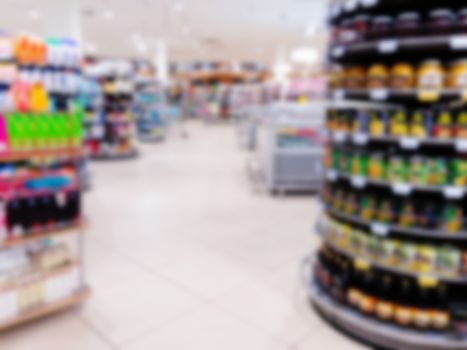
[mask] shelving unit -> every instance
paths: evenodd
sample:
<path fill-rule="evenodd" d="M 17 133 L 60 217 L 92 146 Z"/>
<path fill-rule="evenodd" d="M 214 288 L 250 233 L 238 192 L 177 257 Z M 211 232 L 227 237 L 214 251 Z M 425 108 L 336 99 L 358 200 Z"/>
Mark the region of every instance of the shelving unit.
<path fill-rule="evenodd" d="M 463 326 L 467 324 L 467 218 L 466 205 L 467 185 L 464 181 L 464 161 L 467 151 L 467 140 L 462 122 L 467 100 L 460 70 L 456 71 L 451 64 L 465 58 L 467 51 L 467 37 L 459 22 L 450 19 L 467 6 L 463 1 L 348 0 L 335 2 L 331 7 L 329 20 L 334 40 L 329 49 L 329 67 L 343 74 L 332 75 L 329 96 L 332 102 L 328 116 L 327 152 L 325 158 L 326 169 L 323 179 L 323 214 L 316 229 L 324 241 L 314 264 L 314 273 L 309 286 L 311 302 L 324 319 L 355 339 L 372 347 L 396 350 L 418 350 L 467 349 L 467 335 Z M 428 59 L 436 59 L 437 72 L 424 69 Z M 398 75 L 397 64 L 407 74 Z M 406 20 L 407 27 L 394 22 Z M 425 177 L 424 169 L 433 177 Z M 434 11 L 440 8 L 453 11 Z M 439 168 L 426 165 L 436 163 Z"/>
<path fill-rule="evenodd" d="M 97 90 L 98 100 L 94 105 L 97 110 L 90 114 L 86 121 L 88 133 L 86 143 L 87 149 L 92 159 L 97 160 L 111 160 L 130 159 L 137 156 L 135 120 L 131 111 L 131 107 L 134 95 L 134 86 L 132 77 L 133 69 L 131 62 L 123 60 L 101 59 L 93 59 L 86 65 L 86 75 L 96 80 L 101 88 Z"/>
<path fill-rule="evenodd" d="M 137 81 L 133 109 L 136 120 L 138 136 L 139 140 L 143 142 L 160 142 L 165 138 L 166 132 L 166 121 L 164 116 L 165 104 L 164 90 L 161 84 L 157 83 L 154 77 L 154 81 Z"/>
<path fill-rule="evenodd" d="M 1 76 L 0 103 L 1 144 L 0 163 L 0 332 L 49 315 L 82 303 L 91 294 L 84 273 L 83 235 L 84 223 L 82 218 L 79 170 L 79 163 L 85 154 L 82 143 L 82 121 L 83 113 L 77 98 L 80 87 L 81 74 L 79 50 L 74 41 L 66 39 L 42 39 L 24 36 L 24 37 L 2 37 L 2 61 L 10 73 Z"/>

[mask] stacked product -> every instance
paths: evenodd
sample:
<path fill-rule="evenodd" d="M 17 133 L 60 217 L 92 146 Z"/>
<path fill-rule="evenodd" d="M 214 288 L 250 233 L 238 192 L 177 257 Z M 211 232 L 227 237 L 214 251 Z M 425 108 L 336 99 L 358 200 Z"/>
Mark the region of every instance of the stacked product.
<path fill-rule="evenodd" d="M 104 60 L 90 63 L 86 70 L 87 75 L 98 80 L 101 88 L 102 103 L 97 105 L 98 110 L 92 114 L 93 118 L 88 118 L 87 121 L 89 127 L 86 140 L 87 148 L 92 158 L 97 159 L 115 159 L 133 157 L 136 155 L 135 134 L 135 125 L 134 119 L 131 113 L 131 104 L 133 99 L 134 89 L 132 78 L 132 67 L 130 63 L 125 61 L 111 60 Z"/>
<path fill-rule="evenodd" d="M 55 242 L 54 237 L 75 233 L 78 240 L 83 239 L 80 230 L 82 225 L 80 191 L 77 173 L 78 162 L 82 155 L 82 113 L 76 102 L 81 72 L 79 51 L 74 41 L 57 39 L 42 40 L 34 37 L 1 37 L 0 42 L 0 149 L 0 331 L 21 323 L 79 303 L 87 296 L 88 291 L 84 283 L 80 259 L 76 258 L 67 244 Z"/>
<path fill-rule="evenodd" d="M 467 78 L 467 48 L 465 44 L 466 12 L 461 1 L 452 1 L 447 9 L 442 1 L 362 0 L 334 4 L 331 19 L 333 38 L 330 53 L 332 64 L 330 87 L 332 98 L 340 100 L 328 111 L 327 124 L 329 135 L 324 161 L 327 169 L 322 194 L 325 213 L 319 222 L 318 229 L 324 241 L 316 260 L 310 293 L 313 304 L 328 321 L 364 342 L 374 346 L 402 350 L 433 349 L 467 349 L 467 222 L 466 218 L 467 198 L 467 115 L 464 104 Z M 350 99 L 367 100 L 359 103 L 347 101 Z M 369 100 L 388 103 L 376 105 Z"/>

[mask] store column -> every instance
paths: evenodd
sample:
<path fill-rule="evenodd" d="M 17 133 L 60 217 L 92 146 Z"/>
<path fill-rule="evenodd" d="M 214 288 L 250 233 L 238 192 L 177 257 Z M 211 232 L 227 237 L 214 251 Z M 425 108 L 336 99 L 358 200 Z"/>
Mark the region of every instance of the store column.
<path fill-rule="evenodd" d="M 80 13 L 78 4 L 76 0 L 61 0 L 54 3 L 54 5 L 44 9 L 44 16 L 47 20 L 43 22 L 45 36 L 56 38 L 57 37 L 69 38 L 75 40 L 80 48 L 82 48 L 82 37 Z"/>
<path fill-rule="evenodd" d="M 168 80 L 169 73 L 168 69 L 167 50 L 167 45 L 165 40 L 159 40 L 156 44 L 155 60 L 155 64 L 157 71 L 157 76 L 159 81 L 163 84 L 167 84 Z"/>

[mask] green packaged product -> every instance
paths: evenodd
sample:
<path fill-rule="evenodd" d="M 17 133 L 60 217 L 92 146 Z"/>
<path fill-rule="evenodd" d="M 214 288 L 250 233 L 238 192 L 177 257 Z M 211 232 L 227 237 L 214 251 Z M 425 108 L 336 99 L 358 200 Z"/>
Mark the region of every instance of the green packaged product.
<path fill-rule="evenodd" d="M 458 186 L 467 187 L 467 159 L 461 158 L 452 161 L 452 181 L 451 181 L 453 185 Z"/>
<path fill-rule="evenodd" d="M 460 251 L 458 249 L 450 247 L 442 247 L 438 250 L 436 266 L 438 274 L 442 275 L 451 276 L 455 276 L 459 275 L 461 268 L 461 263 L 462 259 Z"/>
<path fill-rule="evenodd" d="M 460 205 L 452 204 L 448 204 L 443 208 L 442 223 L 442 229 L 448 233 L 453 234 L 459 233 L 463 227 L 464 213 L 462 208 Z"/>
<path fill-rule="evenodd" d="M 407 182 L 408 178 L 408 166 L 406 161 L 403 156 L 394 155 L 390 157 L 388 168 L 388 180 L 391 182 Z"/>
<path fill-rule="evenodd" d="M 429 180 L 429 170 L 427 162 L 423 157 L 415 156 L 410 159 L 409 174 L 409 179 L 410 183 L 418 185 L 427 185 Z"/>
<path fill-rule="evenodd" d="M 429 172 L 428 181 L 429 185 L 439 185 L 437 186 L 447 185 L 449 182 L 449 176 L 448 163 L 445 159 L 441 158 L 435 158 L 427 160 L 428 166 L 428 174 Z"/>
<path fill-rule="evenodd" d="M 387 200 L 382 200 L 378 208 L 377 216 L 377 220 L 382 223 L 390 224 L 394 222 L 395 218 L 395 215 L 392 203 L 390 200 L 386 199 Z"/>
<path fill-rule="evenodd" d="M 366 196 L 362 196 L 360 203 L 360 214 L 361 218 L 365 220 L 370 221 L 375 217 L 377 204 L 376 201 L 375 197 L 368 195 L 364 195 Z"/>
<path fill-rule="evenodd" d="M 332 169 L 337 170 L 341 169 L 340 168 L 340 164 L 342 155 L 342 152 L 341 151 L 337 149 L 333 149 L 332 152 Z"/>

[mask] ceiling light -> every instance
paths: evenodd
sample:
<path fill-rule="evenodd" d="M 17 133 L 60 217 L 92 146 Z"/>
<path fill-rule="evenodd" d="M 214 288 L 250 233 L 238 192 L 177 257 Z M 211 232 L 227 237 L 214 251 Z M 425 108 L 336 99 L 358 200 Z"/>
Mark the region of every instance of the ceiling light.
<path fill-rule="evenodd" d="M 293 62 L 307 64 L 311 64 L 315 63 L 318 59 L 318 53 L 316 49 L 307 47 L 299 47 L 301 48 L 296 48 L 292 51 L 291 55 L 291 59 Z"/>
<path fill-rule="evenodd" d="M 103 15 L 104 19 L 109 20 L 113 19 L 114 17 L 114 12 L 111 10 L 105 10 L 103 13 Z"/>
<path fill-rule="evenodd" d="M 185 8 L 185 3 L 181 1 L 176 2 L 173 6 L 174 13 L 175 12 L 182 12 Z"/>
<path fill-rule="evenodd" d="M 31 19 L 35 20 L 39 18 L 40 16 L 40 12 L 36 10 L 30 10 L 28 13 L 28 17 Z"/>

